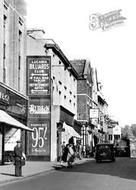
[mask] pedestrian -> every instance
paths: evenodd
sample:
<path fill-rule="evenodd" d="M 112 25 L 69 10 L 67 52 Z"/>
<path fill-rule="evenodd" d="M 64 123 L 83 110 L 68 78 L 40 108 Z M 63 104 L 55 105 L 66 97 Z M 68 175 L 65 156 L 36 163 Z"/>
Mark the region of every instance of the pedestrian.
<path fill-rule="evenodd" d="M 62 158 L 64 154 L 66 145 L 65 146 L 65 141 L 63 141 L 63 144 L 61 146 L 61 161 L 60 159 L 61 165 L 63 160 Z"/>
<path fill-rule="evenodd" d="M 22 166 L 25 165 L 25 159 L 23 157 L 22 144 L 20 140 L 19 141 L 18 139 L 17 144 L 14 149 L 15 163 L 14 162 L 15 168 L 15 176 L 20 177 L 18 176 L 22 176 Z"/>
<path fill-rule="evenodd" d="M 75 153 L 73 144 L 69 144 L 68 146 L 68 150 L 67 161 L 68 167 L 71 167 L 73 162 L 74 162 L 75 158 Z"/>
<path fill-rule="evenodd" d="M 70 145 L 67 144 L 64 149 L 62 156 L 62 160 L 63 162 L 67 162 L 68 150 L 69 152 L 68 146 Z"/>
<path fill-rule="evenodd" d="M 82 158 L 81 159 L 81 154 L 82 148 L 80 143 L 77 143 L 76 149 L 77 155 L 77 159 L 78 157 L 80 161 Z"/>

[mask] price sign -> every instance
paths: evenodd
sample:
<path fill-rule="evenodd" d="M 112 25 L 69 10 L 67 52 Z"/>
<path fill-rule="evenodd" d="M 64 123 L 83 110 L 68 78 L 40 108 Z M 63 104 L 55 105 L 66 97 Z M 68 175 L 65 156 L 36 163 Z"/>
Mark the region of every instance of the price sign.
<path fill-rule="evenodd" d="M 46 122 L 44 119 L 34 120 L 31 119 L 31 123 L 30 121 L 29 125 L 34 131 L 34 132 L 30 134 L 29 141 L 29 154 L 32 155 L 44 155 L 48 156 L 49 155 L 50 145 L 50 130 L 49 123 L 48 119 Z"/>

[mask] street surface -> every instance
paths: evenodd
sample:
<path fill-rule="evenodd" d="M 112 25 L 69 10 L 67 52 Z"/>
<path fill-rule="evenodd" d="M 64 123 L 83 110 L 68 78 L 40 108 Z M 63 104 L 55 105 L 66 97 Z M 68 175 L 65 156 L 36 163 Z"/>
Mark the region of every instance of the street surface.
<path fill-rule="evenodd" d="M 26 178 L 28 179 L 23 179 L 20 181 L 5 185 L 6 186 L 0 186 L 0 190 L 136 190 L 136 159 L 126 158 L 117 158 L 115 163 L 109 162 L 100 163 L 96 163 L 95 160 L 92 160 L 80 165 L 77 165 L 72 168 L 67 168 L 60 170 L 51 171 L 32 177 Z"/>

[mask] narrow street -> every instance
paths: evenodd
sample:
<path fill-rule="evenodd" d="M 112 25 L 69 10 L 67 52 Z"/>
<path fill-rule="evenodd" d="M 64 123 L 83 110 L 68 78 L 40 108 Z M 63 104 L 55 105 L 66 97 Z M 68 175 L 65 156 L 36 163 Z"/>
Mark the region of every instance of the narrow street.
<path fill-rule="evenodd" d="M 60 170 L 55 170 L 45 173 L 40 174 L 40 175 L 21 180 L 21 181 L 5 185 L 6 186 L 0 186 L 0 190 L 55 190 L 108 190 L 134 190 L 136 187 L 136 159 L 126 158 L 117 158 L 115 163 L 110 162 L 96 163 L 95 160 L 92 160 L 80 165 L 75 166 L 72 168 L 67 168 Z"/>

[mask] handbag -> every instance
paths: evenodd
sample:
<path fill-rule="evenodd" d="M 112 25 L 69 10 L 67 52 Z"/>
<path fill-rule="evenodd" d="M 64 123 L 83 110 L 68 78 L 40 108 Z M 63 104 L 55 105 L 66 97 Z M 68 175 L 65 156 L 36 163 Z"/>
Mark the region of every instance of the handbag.
<path fill-rule="evenodd" d="M 21 166 L 24 166 L 25 164 L 25 158 L 23 157 L 21 157 Z"/>

